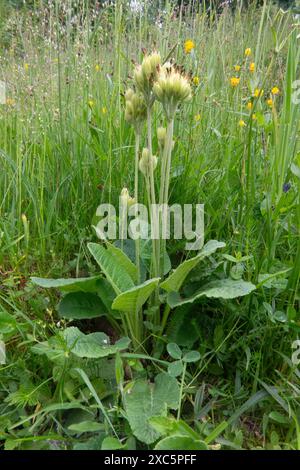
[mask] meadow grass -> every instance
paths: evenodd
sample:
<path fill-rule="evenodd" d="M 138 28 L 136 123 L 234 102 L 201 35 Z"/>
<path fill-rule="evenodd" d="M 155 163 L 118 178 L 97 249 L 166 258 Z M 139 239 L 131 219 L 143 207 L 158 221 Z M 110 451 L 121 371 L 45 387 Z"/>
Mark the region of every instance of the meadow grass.
<path fill-rule="evenodd" d="M 196 416 L 202 417 L 205 384 L 210 383 L 211 400 L 206 411 L 213 423 L 219 423 L 231 413 L 236 419 L 241 405 L 249 398 L 249 416 L 241 428 L 248 440 L 243 445 L 248 448 L 266 444 L 267 422 L 274 423 L 267 438 L 269 446 L 300 448 L 299 413 L 299 373 L 295 372 L 290 362 L 292 341 L 299 335 L 300 224 L 299 176 L 294 176 L 299 162 L 299 130 L 300 108 L 292 99 L 294 82 L 299 76 L 299 26 L 292 13 L 282 11 L 265 1 L 263 8 L 232 11 L 228 9 L 218 16 L 197 9 L 193 2 L 184 10 L 175 9 L 167 0 L 159 16 L 154 16 L 149 1 L 143 14 L 131 11 L 121 0 L 95 13 L 85 1 L 75 12 L 69 2 L 53 2 L 49 8 L 41 7 L 35 10 L 7 12 L 0 26 L 2 46 L 0 60 L 1 79 L 7 84 L 6 104 L 0 106 L 0 236 L 0 264 L 3 289 L 0 295 L 3 312 L 11 312 L 19 319 L 20 351 L 34 337 L 43 337 L 56 330 L 53 293 L 46 299 L 33 293 L 27 283 L 30 275 L 58 276 L 81 275 L 94 268 L 85 243 L 96 239 L 92 226 L 97 206 L 102 202 L 117 203 L 122 187 L 134 188 L 134 134 L 124 119 L 124 93 L 132 77 L 132 62 L 141 61 L 143 48 L 149 52 L 157 48 L 165 59 L 172 50 L 172 57 L 191 75 L 193 99 L 179 110 L 175 128 L 175 141 L 170 192 L 170 202 L 205 204 L 205 237 L 227 242 L 227 252 L 238 262 L 243 255 L 244 278 L 261 287 L 266 274 L 279 283 L 269 289 L 260 288 L 259 296 L 250 296 L 240 309 L 239 304 L 228 306 L 212 302 L 203 307 L 200 348 L 202 358 L 198 369 L 187 375 L 185 392 L 188 404 L 194 403 Z M 25 355 L 33 364 L 31 371 L 33 382 L 47 381 L 52 372 L 48 365 L 41 377 L 29 353 Z M 255 415 L 252 406 L 263 397 L 261 389 L 275 400 Z M 168 249 L 174 262 L 183 257 L 181 245 L 170 241 Z M 237 445 L 241 445 L 239 432 L 236 428 L 224 437 Z M 184 41 L 191 38 L 195 45 L 192 54 L 185 54 Z M 236 261 L 230 259 L 223 269 L 234 274 Z M 154 113 L 157 126 L 164 121 L 158 106 Z M 58 398 L 64 385 L 63 373 L 54 394 Z M 253 439 L 249 430 L 259 428 L 262 419 L 264 424 Z M 240 77 L 238 87 L 231 87 L 231 77 Z M 254 98 L 255 89 L 265 90 L 263 96 Z M 255 62 L 255 73 L 248 70 L 251 62 Z M 214 418 L 214 405 L 222 411 Z M 272 87 L 278 87 L 279 93 L 272 96 Z M 9 387 L 2 378 L 2 392 Z M 245 48 L 251 48 L 251 56 L 245 56 Z M 15 355 L 19 368 L 25 367 Z M 287 284 L 280 287 L 282 278 Z M 272 97 L 272 106 L 266 102 Z"/>

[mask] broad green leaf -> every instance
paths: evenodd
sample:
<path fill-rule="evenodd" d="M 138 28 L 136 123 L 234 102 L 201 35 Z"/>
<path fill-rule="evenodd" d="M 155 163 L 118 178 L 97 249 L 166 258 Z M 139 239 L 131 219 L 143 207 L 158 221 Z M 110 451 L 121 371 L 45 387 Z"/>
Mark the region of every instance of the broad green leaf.
<path fill-rule="evenodd" d="M 182 352 L 179 346 L 175 343 L 170 343 L 168 344 L 167 345 L 167 350 L 169 354 L 172 358 L 177 360 L 181 359 L 182 355 Z"/>
<path fill-rule="evenodd" d="M 118 261 L 120 265 L 124 270 L 126 272 L 130 275 L 131 279 L 135 282 L 137 281 L 137 268 L 135 265 L 126 254 L 124 251 L 116 246 L 106 241 L 107 248 L 108 252 L 111 252 Z"/>
<path fill-rule="evenodd" d="M 98 280 L 97 285 L 97 293 L 101 299 L 107 310 L 107 311 L 111 312 L 112 310 L 112 305 L 113 301 L 116 296 L 116 294 L 113 288 L 109 282 L 104 278 L 102 278 Z"/>
<path fill-rule="evenodd" d="M 123 268 L 118 260 L 113 253 L 104 248 L 101 244 L 92 243 L 88 243 L 88 248 L 98 264 L 101 268 L 107 279 L 111 284 L 117 294 L 118 294 L 134 287 L 134 284 L 130 276 Z"/>
<path fill-rule="evenodd" d="M 108 336 L 101 332 L 97 332 L 86 335 L 80 331 L 77 327 L 69 327 L 64 331 L 63 335 L 67 343 L 70 352 L 74 354 L 79 357 L 92 358 L 101 358 L 115 353 L 126 348 L 130 342 L 128 338 L 123 338 L 118 342 L 113 345 L 110 345 Z"/>
<path fill-rule="evenodd" d="M 141 239 L 140 242 L 140 248 L 141 252 L 140 255 L 142 260 L 145 264 L 146 266 L 148 271 L 150 270 L 152 255 L 152 241 L 150 240 L 145 240 Z M 171 269 L 171 261 L 167 251 L 164 251 L 163 258 L 161 255 L 161 264 L 163 264 L 163 274 L 166 275 Z"/>
<path fill-rule="evenodd" d="M 187 423 L 182 420 L 177 420 L 172 416 L 165 417 L 161 416 L 155 416 L 157 417 L 149 418 L 149 422 L 153 428 L 163 436 L 170 435 L 168 436 L 175 435 L 179 435 L 189 437 L 194 440 L 198 440 L 199 436 Z"/>
<path fill-rule="evenodd" d="M 14 317 L 8 313 L 4 311 L 0 311 L 0 334 L 7 334 L 11 333 L 16 329 L 17 323 Z"/>
<path fill-rule="evenodd" d="M 197 351 L 189 351 L 182 357 L 183 362 L 191 363 L 199 361 L 201 356 L 200 357 L 200 353 Z"/>
<path fill-rule="evenodd" d="M 73 292 L 77 291 L 90 292 L 95 292 L 97 289 L 97 282 L 101 276 L 95 276 L 87 278 L 55 279 L 48 279 L 36 277 L 31 277 L 31 281 L 35 284 L 41 287 L 46 288 L 56 288 L 64 292 Z"/>
<path fill-rule="evenodd" d="M 162 373 L 155 377 L 155 383 L 150 384 L 146 381 L 139 380 L 133 384 L 132 388 L 128 388 L 124 395 L 124 400 L 127 417 L 133 433 L 139 440 L 147 444 L 151 444 L 158 439 L 160 435 L 149 423 L 149 419 L 154 416 L 167 416 L 167 408 L 177 409 L 178 407 L 180 393 L 178 384 L 176 379 L 165 373 Z"/>
<path fill-rule="evenodd" d="M 81 422 L 72 424 L 67 428 L 71 431 L 78 432 L 76 433 L 95 432 L 105 430 L 105 426 L 103 423 L 99 423 L 94 421 L 83 421 Z"/>
<path fill-rule="evenodd" d="M 188 303 L 192 303 L 202 297 L 228 299 L 232 299 L 244 296 L 249 294 L 256 289 L 256 286 L 249 282 L 241 280 L 236 281 L 231 279 L 224 279 L 211 282 L 205 286 L 195 294 L 191 297 L 183 298 L 177 293 L 173 292 L 168 295 L 168 303 L 171 308 Z"/>
<path fill-rule="evenodd" d="M 206 243 L 198 255 L 181 263 L 168 277 L 165 281 L 160 284 L 160 287 L 169 292 L 178 292 L 183 283 L 188 275 L 192 269 L 196 267 L 199 262 L 206 257 L 214 253 L 217 249 L 225 247 L 225 243 L 214 240 L 210 240 L 210 241 Z"/>
<path fill-rule="evenodd" d="M 286 272 L 287 271 L 282 272 L 270 274 L 266 273 L 258 275 L 258 281 L 259 285 L 258 287 L 262 286 L 266 288 L 273 288 L 283 290 L 285 290 L 289 281 L 285 278 L 279 276 Z"/>
<path fill-rule="evenodd" d="M 126 445 L 123 445 L 117 438 L 110 436 L 106 437 L 105 437 L 103 441 L 101 446 L 101 450 L 120 450 L 126 448 Z"/>
<path fill-rule="evenodd" d="M 153 278 L 120 294 L 115 298 L 111 308 L 122 311 L 127 312 L 135 312 L 140 310 L 140 309 L 147 300 L 158 284 L 160 278 Z"/>
<path fill-rule="evenodd" d="M 173 435 L 175 436 L 170 436 L 163 439 L 157 443 L 154 449 L 157 450 L 179 450 L 183 451 L 192 450 L 208 450 L 207 444 L 203 441 L 194 439 L 190 437 L 178 435 Z"/>
<path fill-rule="evenodd" d="M 173 362 L 168 365 L 168 372 L 172 377 L 176 377 L 182 374 L 183 368 L 183 364 L 181 360 L 178 360 Z"/>
<path fill-rule="evenodd" d="M 79 442 L 73 446 L 73 450 L 82 451 L 89 451 L 87 450 L 100 451 L 101 449 L 101 439 L 99 435 L 95 436 L 97 437 L 93 437 L 83 442 Z"/>
<path fill-rule="evenodd" d="M 72 319 L 83 319 L 94 318 L 99 317 L 106 314 L 107 310 L 100 298 L 96 294 L 85 292 L 72 292 L 65 295 L 61 300 L 58 306 L 58 311 L 60 316 L 65 318 Z"/>

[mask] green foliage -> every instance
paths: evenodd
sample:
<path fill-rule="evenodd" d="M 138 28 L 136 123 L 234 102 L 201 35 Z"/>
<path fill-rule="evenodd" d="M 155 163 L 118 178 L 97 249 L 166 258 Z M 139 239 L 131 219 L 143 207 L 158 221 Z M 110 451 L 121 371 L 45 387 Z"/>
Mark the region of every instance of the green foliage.
<path fill-rule="evenodd" d="M 93 1 L 85 10 L 78 4 L 67 11 L 63 2 L 54 9 L 42 2 L 8 2 L 0 6 L 1 77 L 6 83 L 7 102 L 0 107 L 1 214 L 0 221 L 0 343 L 1 359 L 0 372 L 0 449 L 13 450 L 108 450 L 146 448 L 161 450 L 244 449 L 300 449 L 299 412 L 300 381 L 298 367 L 291 359 L 293 341 L 299 338 L 300 212 L 299 107 L 294 98 L 300 96 L 294 83 L 299 67 L 298 18 L 278 10 L 270 1 L 261 8 L 254 8 L 254 2 L 247 2 L 249 9 L 227 9 L 196 15 L 200 2 L 189 2 L 180 16 L 171 4 L 157 15 L 156 6 L 147 2 L 141 15 L 117 2 L 98 11 Z M 184 253 L 182 241 L 161 243 L 125 241 L 94 243 L 91 227 L 98 203 L 108 201 L 116 206 L 124 183 L 134 195 L 134 132 L 124 120 L 125 86 L 133 75 L 132 62 L 142 62 L 141 43 L 149 52 L 154 48 L 153 37 L 163 60 L 173 58 L 191 75 L 192 99 L 178 108 L 172 130 L 158 102 L 151 109 L 151 145 L 158 162 L 153 181 L 138 179 L 138 202 L 148 203 L 147 183 L 158 197 L 163 182 L 163 200 L 179 203 L 205 203 L 205 239 L 209 240 L 199 252 Z M 168 139 L 170 171 L 156 136 L 156 127 L 166 125 L 175 135 Z M 150 145 L 141 122 L 137 164 L 143 147 Z M 194 42 L 194 50 L 185 55 L 183 42 L 190 37 Z M 233 75 L 241 79 L 234 90 L 229 83 Z M 255 88 L 264 88 L 264 96 L 254 98 Z M 250 62 L 255 62 L 255 73 L 249 71 Z M 252 56 L 246 57 L 244 52 L 249 46 Z M 277 95 L 271 94 L 274 86 L 280 88 Z"/>
<path fill-rule="evenodd" d="M 134 384 L 130 384 L 125 391 L 124 400 L 126 415 L 134 435 L 141 441 L 147 444 L 150 444 L 156 441 L 160 434 L 153 429 L 148 422 L 151 417 L 159 415 L 166 416 L 168 408 L 177 409 L 179 401 L 179 387 L 175 378 L 170 377 L 167 373 L 163 373 L 156 376 L 154 384 L 150 384 L 145 381 L 136 381 Z"/>

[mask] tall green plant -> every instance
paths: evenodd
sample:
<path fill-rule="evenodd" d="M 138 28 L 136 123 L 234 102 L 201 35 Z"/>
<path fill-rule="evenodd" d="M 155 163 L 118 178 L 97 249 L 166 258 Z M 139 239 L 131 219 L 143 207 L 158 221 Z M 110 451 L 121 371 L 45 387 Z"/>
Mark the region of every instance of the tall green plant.
<path fill-rule="evenodd" d="M 125 118 L 135 128 L 134 201 L 130 196 L 127 189 L 123 188 L 121 194 L 122 206 L 135 204 L 135 211 L 138 219 L 138 205 L 141 189 L 139 174 L 143 175 L 150 212 L 150 224 L 153 229 L 149 271 L 146 281 L 142 282 L 141 265 L 145 266 L 145 248 L 148 243 L 140 239 L 135 240 L 135 256 L 133 261 L 128 254 L 121 240 L 121 249 L 107 240 L 102 243 L 89 243 L 87 247 L 101 269 L 100 278 L 75 280 L 45 280 L 33 277 L 34 282 L 43 287 L 57 287 L 69 293 L 61 300 L 58 310 L 61 315 L 70 318 L 92 318 L 98 315 L 105 315 L 116 329 L 129 336 L 136 350 L 143 348 L 150 331 L 163 334 L 172 309 L 187 303 L 192 303 L 203 297 L 231 299 L 249 294 L 255 289 L 254 285 L 243 280 L 223 279 L 216 279 L 202 286 L 191 295 L 185 296 L 185 282 L 190 272 L 204 259 L 224 247 L 226 243 L 209 240 L 195 256 L 185 260 L 170 273 L 166 266 L 166 243 L 164 218 L 167 216 L 172 158 L 174 123 L 178 106 L 191 98 L 191 88 L 188 78 L 170 62 L 162 63 L 159 53 L 155 52 L 144 57 L 142 64 L 135 66 L 133 88 L 128 89 L 125 96 L 126 101 Z M 160 153 L 161 181 L 155 179 L 158 158 L 153 153 L 153 109 L 155 101 L 160 102 L 166 121 L 166 127 L 160 127 L 157 131 Z M 140 144 L 143 134 L 145 120 L 147 146 L 141 151 Z M 123 224 L 126 213 L 122 211 L 120 218 Z"/>

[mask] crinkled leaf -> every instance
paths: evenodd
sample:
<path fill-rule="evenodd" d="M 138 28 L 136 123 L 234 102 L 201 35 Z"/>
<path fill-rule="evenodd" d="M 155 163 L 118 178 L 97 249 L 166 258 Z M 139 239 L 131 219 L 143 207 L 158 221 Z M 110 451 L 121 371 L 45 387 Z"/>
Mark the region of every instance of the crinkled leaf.
<path fill-rule="evenodd" d="M 124 251 L 120 248 L 106 241 L 107 247 L 108 252 L 111 252 L 118 261 L 121 267 L 130 275 L 131 279 L 135 282 L 137 281 L 137 268 Z"/>
<path fill-rule="evenodd" d="M 97 282 L 101 276 L 95 276 L 93 277 L 84 278 L 54 279 L 50 279 L 35 277 L 31 277 L 31 281 L 35 284 L 41 287 L 46 288 L 56 288 L 64 292 L 74 292 L 78 291 L 89 292 L 95 292 L 97 289 Z"/>
<path fill-rule="evenodd" d="M 168 295 L 168 303 L 171 308 L 188 303 L 192 303 L 201 297 L 216 298 L 228 299 L 232 299 L 244 296 L 249 294 L 256 289 L 256 286 L 252 283 L 241 280 L 224 279 L 222 280 L 213 281 L 206 285 L 200 290 L 192 296 L 186 298 L 182 298 L 178 293 L 172 292 Z"/>
<path fill-rule="evenodd" d="M 145 381 L 139 380 L 129 389 L 125 393 L 124 398 L 126 414 L 133 433 L 139 440 L 147 444 L 150 444 L 157 440 L 160 434 L 150 425 L 149 420 L 151 417 L 159 415 L 166 416 L 168 408 L 177 409 L 178 407 L 180 393 L 178 384 L 176 379 L 165 373 L 162 373 L 155 377 L 155 383 L 150 384 Z"/>
<path fill-rule="evenodd" d="M 65 318 L 72 319 L 86 319 L 99 317 L 106 314 L 107 310 L 100 298 L 96 294 L 85 292 L 72 292 L 65 295 L 61 300 L 58 306 L 58 311 L 60 316 Z"/>
<path fill-rule="evenodd" d="M 161 283 L 160 287 L 169 292 L 178 292 L 183 283 L 188 275 L 192 269 L 196 267 L 199 262 L 206 257 L 214 253 L 217 249 L 225 247 L 225 243 L 214 240 L 210 240 L 210 241 L 206 243 L 198 255 L 181 263 L 168 277 L 165 281 Z"/>
<path fill-rule="evenodd" d="M 125 291 L 135 286 L 129 274 L 123 268 L 118 260 L 113 253 L 104 248 L 101 244 L 93 243 L 88 243 L 88 248 L 108 280 L 114 289 L 117 294 Z"/>
<path fill-rule="evenodd" d="M 70 351 L 74 354 L 79 357 L 94 358 L 98 358 L 105 357 L 109 355 L 114 354 L 119 351 L 126 348 L 130 341 L 128 338 L 124 338 L 115 344 L 110 346 L 108 336 L 101 332 L 97 332 L 86 335 L 80 331 L 77 327 L 69 327 L 64 331 L 63 335 L 66 342 Z"/>
<path fill-rule="evenodd" d="M 135 312 L 139 310 L 147 300 L 158 284 L 160 278 L 153 278 L 139 285 L 132 288 L 127 291 L 120 294 L 114 299 L 112 306 L 113 309 L 122 311 L 127 312 Z"/>

